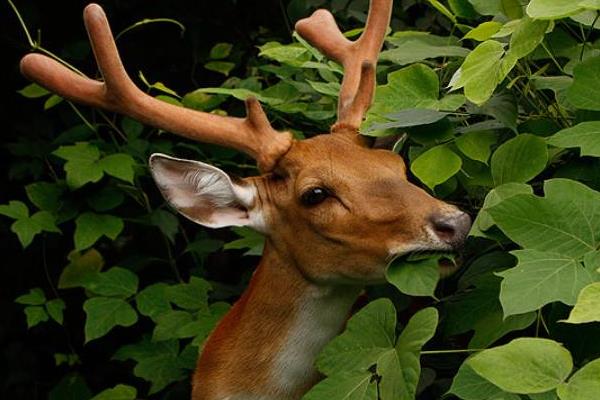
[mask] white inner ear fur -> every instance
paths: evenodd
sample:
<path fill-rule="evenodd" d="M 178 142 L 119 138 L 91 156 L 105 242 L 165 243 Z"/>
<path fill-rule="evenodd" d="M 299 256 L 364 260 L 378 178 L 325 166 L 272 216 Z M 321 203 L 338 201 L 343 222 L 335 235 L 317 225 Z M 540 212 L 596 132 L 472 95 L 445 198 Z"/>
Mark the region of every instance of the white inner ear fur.
<path fill-rule="evenodd" d="M 255 206 L 256 190 L 253 186 L 234 183 L 226 173 L 211 165 L 196 161 L 180 159 L 161 154 L 153 154 L 150 158 L 150 168 L 154 179 L 166 200 L 183 215 L 191 220 L 207 227 L 218 228 L 228 226 L 249 226 L 264 232 L 264 224 L 261 212 Z"/>

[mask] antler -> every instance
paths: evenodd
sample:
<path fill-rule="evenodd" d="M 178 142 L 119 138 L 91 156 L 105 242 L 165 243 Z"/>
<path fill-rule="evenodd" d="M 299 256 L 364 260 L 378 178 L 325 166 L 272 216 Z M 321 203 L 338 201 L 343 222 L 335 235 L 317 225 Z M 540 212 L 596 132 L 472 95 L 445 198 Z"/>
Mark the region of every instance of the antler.
<path fill-rule="evenodd" d="M 21 71 L 26 77 L 65 98 L 88 105 L 124 114 L 147 124 L 196 140 L 233 148 L 243 152 L 254 158 L 262 171 L 269 171 L 273 169 L 277 161 L 291 147 L 292 139 L 290 132 L 279 132 L 272 128 L 259 102 L 254 97 L 246 100 L 247 118 L 226 117 L 192 110 L 177 106 L 155 99 L 139 89 L 128 76 L 121 62 L 105 13 L 98 4 L 89 4 L 84 11 L 84 20 L 99 69 L 104 79 L 104 83 L 77 74 L 53 59 L 39 54 L 30 54 L 21 59 Z"/>
<path fill-rule="evenodd" d="M 296 23 L 295 29 L 302 37 L 316 47 L 328 57 L 342 64 L 345 72 L 342 82 L 338 104 L 338 120 L 332 127 L 332 132 L 357 132 L 364 116 L 371 104 L 375 85 L 375 70 L 378 56 L 383 44 L 384 39 L 390 20 L 393 0 L 371 0 L 365 29 L 360 38 L 353 42 L 345 38 L 337 26 L 334 17 L 329 11 L 322 9 L 316 11 L 309 17 L 301 20 Z"/>

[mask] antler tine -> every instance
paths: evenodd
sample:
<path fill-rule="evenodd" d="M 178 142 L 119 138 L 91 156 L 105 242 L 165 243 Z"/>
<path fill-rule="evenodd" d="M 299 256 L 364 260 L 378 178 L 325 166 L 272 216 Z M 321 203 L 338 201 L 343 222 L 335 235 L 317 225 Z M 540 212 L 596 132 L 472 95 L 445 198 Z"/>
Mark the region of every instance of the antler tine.
<path fill-rule="evenodd" d="M 254 97 L 246 100 L 247 118 L 225 117 L 183 108 L 156 99 L 140 90 L 128 76 L 122 64 L 106 17 L 101 7 L 95 4 L 90 4 L 84 10 L 84 20 L 98 65 L 104 79 L 104 83 L 79 75 L 53 59 L 39 54 L 30 54 L 21 59 L 21 71 L 29 79 L 70 100 L 92 106 L 124 114 L 147 124 L 196 140 L 233 148 L 243 152 L 254 158 L 262 172 L 271 171 L 280 157 L 288 150 L 292 143 L 292 135 L 288 132 L 279 132 L 272 128 L 259 102 Z"/>
<path fill-rule="evenodd" d="M 393 0 L 371 0 L 365 29 L 359 39 L 353 42 L 344 37 L 337 25 L 333 16 L 329 11 L 321 9 L 316 11 L 309 17 L 298 21 L 295 27 L 297 32 L 306 40 L 312 44 L 328 57 L 342 64 L 345 72 L 342 82 L 338 104 L 338 122 L 331 127 L 333 132 L 356 131 L 359 127 L 362 120 L 372 101 L 375 84 L 375 69 L 379 53 L 382 47 L 386 32 L 391 16 Z"/>

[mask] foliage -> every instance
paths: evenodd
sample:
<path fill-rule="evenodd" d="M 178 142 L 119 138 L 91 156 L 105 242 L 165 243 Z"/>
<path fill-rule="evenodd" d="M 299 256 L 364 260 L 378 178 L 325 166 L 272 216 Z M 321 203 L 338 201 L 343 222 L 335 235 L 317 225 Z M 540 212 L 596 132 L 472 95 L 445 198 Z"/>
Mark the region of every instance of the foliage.
<path fill-rule="evenodd" d="M 393 261 L 387 271 L 390 284 L 367 289 L 374 300 L 351 318 L 345 331 L 323 350 L 316 365 L 326 377 L 307 394 L 305 399 L 400 399 L 454 397 L 465 400 L 494 399 L 538 399 L 588 400 L 600 391 L 600 348 L 596 343 L 600 328 L 600 106 L 600 41 L 596 25 L 600 2 L 581 0 L 461 0 L 416 2 L 396 0 L 392 28 L 380 58 L 376 99 L 360 131 L 370 137 L 400 135 L 394 148 L 410 162 L 410 176 L 436 195 L 477 214 L 464 254 L 454 261 L 462 265 L 459 271 L 441 282 L 437 260 L 453 255 L 421 255 Z M 234 257 L 242 263 L 261 253 L 263 237 L 244 228 L 214 233 L 191 225 L 166 207 L 151 182 L 145 164 L 150 153 L 158 151 L 201 159 L 242 175 L 256 173 L 243 156 L 212 146 L 190 144 L 130 120 L 64 102 L 35 85 L 27 85 L 18 93 L 43 107 L 46 115 L 69 114 L 61 129 L 30 143 L 24 140 L 7 145 L 12 155 L 9 174 L 26 189 L 0 206 L 0 211 L 26 252 L 45 253 L 47 243 L 59 244 L 61 264 L 44 289 L 36 285 L 14 300 L 25 310 L 23 321 L 34 333 L 43 325 L 61 325 L 81 340 L 66 353 L 55 350 L 57 363 L 71 361 L 63 379 L 55 383 L 53 399 L 70 389 L 82 399 L 133 399 L 137 397 L 176 398 L 178 383 L 187 381 L 203 342 L 247 282 L 248 271 L 236 270 L 235 284 L 220 281 L 212 257 Z M 203 67 L 219 76 L 220 85 L 180 93 L 161 82 L 150 83 L 140 72 L 140 79 L 150 93 L 165 101 L 206 112 L 240 115 L 242 98 L 257 96 L 275 122 L 293 130 L 298 138 L 327 130 L 334 119 L 342 69 L 298 37 L 278 38 L 264 31 L 253 36 L 259 49 L 218 41 L 207 53 Z M 90 346 L 118 341 L 118 349 L 104 356 L 108 364 L 126 367 L 130 374 L 90 390 L 79 353 Z M 334 10 L 346 29 L 362 25 L 366 11 L 365 1 L 293 0 L 287 10 L 292 19 L 304 16 L 319 4 Z M 44 51 L 36 41 L 31 47 Z"/>

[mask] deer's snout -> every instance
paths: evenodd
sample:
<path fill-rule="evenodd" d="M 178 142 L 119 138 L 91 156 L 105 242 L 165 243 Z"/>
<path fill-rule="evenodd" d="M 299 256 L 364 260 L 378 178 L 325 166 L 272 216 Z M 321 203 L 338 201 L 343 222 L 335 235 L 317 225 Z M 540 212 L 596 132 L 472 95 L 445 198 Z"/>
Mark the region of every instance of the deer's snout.
<path fill-rule="evenodd" d="M 433 232 L 439 240 L 455 248 L 463 244 L 464 241 L 467 236 L 471 226 L 471 218 L 465 212 L 457 211 L 451 214 L 433 214 L 429 219 Z"/>

